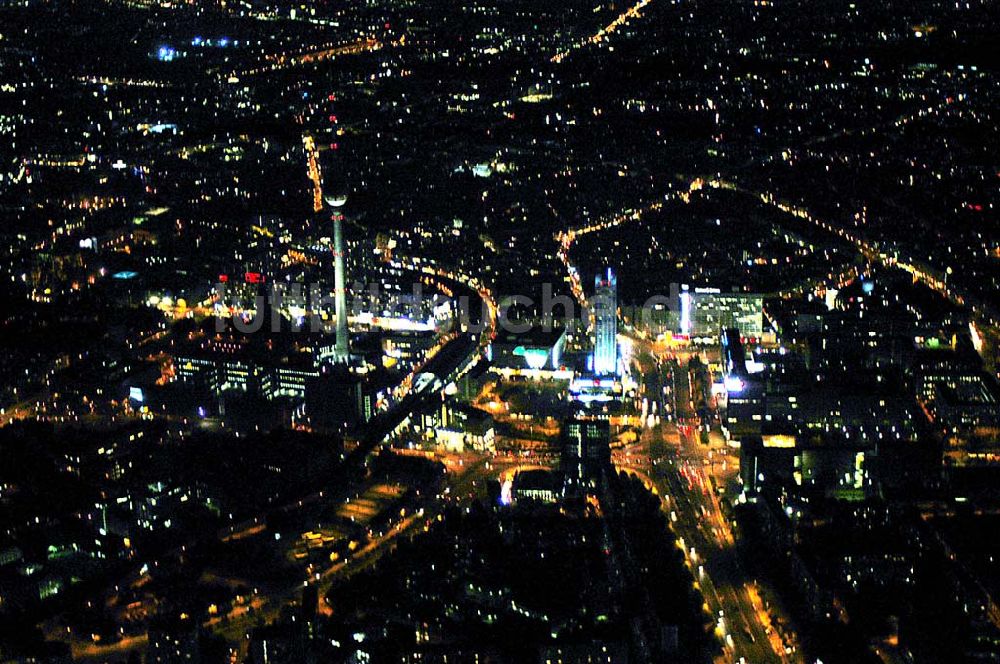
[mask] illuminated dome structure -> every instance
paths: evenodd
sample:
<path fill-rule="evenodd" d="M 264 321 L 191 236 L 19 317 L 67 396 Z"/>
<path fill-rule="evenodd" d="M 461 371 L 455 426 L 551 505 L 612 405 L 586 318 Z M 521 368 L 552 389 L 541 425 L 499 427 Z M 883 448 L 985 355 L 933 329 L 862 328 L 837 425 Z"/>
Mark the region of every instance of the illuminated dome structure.
<path fill-rule="evenodd" d="M 338 194 L 336 195 L 328 195 L 324 197 L 326 205 L 332 208 L 342 208 L 346 203 L 348 198 L 346 194 Z"/>

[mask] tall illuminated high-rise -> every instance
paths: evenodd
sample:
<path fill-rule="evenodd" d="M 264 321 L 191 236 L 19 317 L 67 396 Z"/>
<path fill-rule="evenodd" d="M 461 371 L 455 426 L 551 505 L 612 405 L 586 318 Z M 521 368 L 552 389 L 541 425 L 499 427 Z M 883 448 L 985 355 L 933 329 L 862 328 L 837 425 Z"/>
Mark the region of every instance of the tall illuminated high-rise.
<path fill-rule="evenodd" d="M 601 376 L 611 376 L 617 374 L 618 355 L 616 338 L 617 330 L 617 283 L 616 276 L 609 267 L 604 275 L 598 274 L 595 280 L 595 292 L 592 304 L 594 319 L 594 374 Z"/>

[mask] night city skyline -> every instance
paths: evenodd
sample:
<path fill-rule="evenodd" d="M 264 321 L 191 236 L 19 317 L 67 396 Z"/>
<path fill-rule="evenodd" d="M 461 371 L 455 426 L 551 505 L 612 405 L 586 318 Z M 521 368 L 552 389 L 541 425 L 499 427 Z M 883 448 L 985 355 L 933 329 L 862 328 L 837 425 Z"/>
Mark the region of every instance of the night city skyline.
<path fill-rule="evenodd" d="M 428 663 L 561 664 L 944 664 L 1000 661 L 1000 51 L 1000 4 L 992 0 L 559 0 L 299 2 L 292 0 L 0 0 L 0 608 L 0 664 L 224 664 Z"/>

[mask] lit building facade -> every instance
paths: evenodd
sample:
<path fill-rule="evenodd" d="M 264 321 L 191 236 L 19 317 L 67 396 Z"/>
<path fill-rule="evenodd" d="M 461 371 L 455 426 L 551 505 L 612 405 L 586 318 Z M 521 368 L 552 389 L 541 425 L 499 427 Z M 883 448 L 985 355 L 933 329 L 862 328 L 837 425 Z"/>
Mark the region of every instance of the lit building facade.
<path fill-rule="evenodd" d="M 610 376 L 617 375 L 618 354 L 616 337 L 617 333 L 617 278 L 609 267 L 604 275 L 598 275 L 595 280 L 595 294 L 592 305 L 594 317 L 594 373 L 599 376 Z"/>
<path fill-rule="evenodd" d="M 596 487 L 604 472 L 611 467 L 610 442 L 611 438 L 610 425 L 607 420 L 584 420 L 574 419 L 565 423 L 562 432 L 561 466 L 565 477 L 567 489 L 586 490 Z"/>
<path fill-rule="evenodd" d="M 521 333 L 506 331 L 501 331 L 488 349 L 488 357 L 497 371 L 505 375 L 522 374 L 551 377 L 555 377 L 563 374 L 563 354 L 566 343 L 566 328 L 545 329 L 540 327 L 534 327 L 528 331 Z"/>
<path fill-rule="evenodd" d="M 763 296 L 758 294 L 738 293 L 725 293 L 715 288 L 697 288 L 692 291 L 684 290 L 680 295 L 680 309 L 681 333 L 690 335 L 694 339 L 702 339 L 710 343 L 718 342 L 722 329 L 736 328 L 742 336 L 752 339 L 759 339 L 764 335 Z"/>

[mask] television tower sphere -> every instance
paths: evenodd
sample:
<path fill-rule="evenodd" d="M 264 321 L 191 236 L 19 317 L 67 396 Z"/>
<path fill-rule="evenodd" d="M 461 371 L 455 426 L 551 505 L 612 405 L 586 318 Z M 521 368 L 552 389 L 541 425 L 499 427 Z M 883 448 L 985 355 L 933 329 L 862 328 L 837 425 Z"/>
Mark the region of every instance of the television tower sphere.
<path fill-rule="evenodd" d="M 346 204 L 347 200 L 347 194 L 339 194 L 338 195 L 326 196 L 325 201 L 327 205 L 334 208 L 338 208 L 342 207 Z"/>

